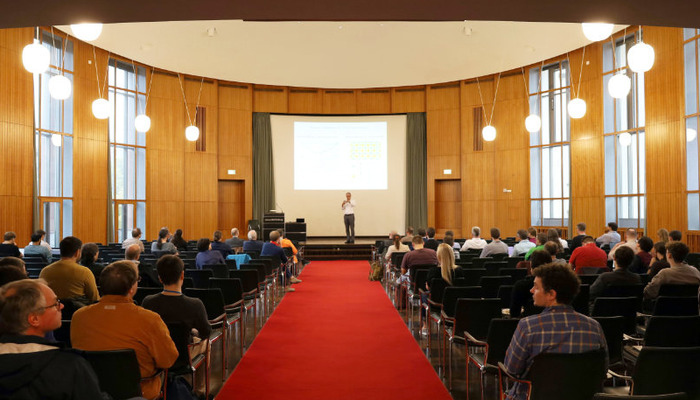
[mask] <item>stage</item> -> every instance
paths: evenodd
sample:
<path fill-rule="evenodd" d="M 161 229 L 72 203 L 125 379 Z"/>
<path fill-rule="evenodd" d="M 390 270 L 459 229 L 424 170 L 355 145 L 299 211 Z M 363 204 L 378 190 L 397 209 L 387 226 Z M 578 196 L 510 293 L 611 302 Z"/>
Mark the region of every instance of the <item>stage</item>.
<path fill-rule="evenodd" d="M 306 242 L 300 242 L 299 244 L 304 247 L 304 258 L 308 260 L 370 260 L 372 256 L 372 250 L 377 240 L 388 240 L 388 235 L 385 237 L 356 237 L 354 243 L 349 244 L 345 243 L 345 237 L 308 237 Z"/>

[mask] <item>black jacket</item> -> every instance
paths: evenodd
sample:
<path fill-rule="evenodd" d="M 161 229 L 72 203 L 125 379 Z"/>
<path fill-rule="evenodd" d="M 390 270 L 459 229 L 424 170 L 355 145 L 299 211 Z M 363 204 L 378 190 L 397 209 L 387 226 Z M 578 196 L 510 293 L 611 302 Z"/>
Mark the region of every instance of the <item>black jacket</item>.
<path fill-rule="evenodd" d="M 49 341 L 41 337 L 24 335 L 19 336 L 11 335 L 5 335 L 0 338 L 0 354 L 4 349 L 12 352 L 0 355 L 0 399 L 43 400 L 73 400 L 110 399 L 110 397 L 100 391 L 97 377 L 88 362 L 75 350 L 63 348 L 62 344 Z"/>

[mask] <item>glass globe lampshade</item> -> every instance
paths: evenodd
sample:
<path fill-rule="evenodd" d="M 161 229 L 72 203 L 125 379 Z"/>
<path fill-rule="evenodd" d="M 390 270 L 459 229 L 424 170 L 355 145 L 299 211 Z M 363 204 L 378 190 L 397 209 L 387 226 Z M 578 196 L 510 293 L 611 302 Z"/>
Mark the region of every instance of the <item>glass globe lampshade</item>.
<path fill-rule="evenodd" d="M 92 102 L 92 109 L 94 116 L 98 119 L 105 119 L 109 118 L 110 114 L 110 105 L 108 100 L 100 98 Z"/>
<path fill-rule="evenodd" d="M 490 142 L 494 140 L 495 140 L 497 132 L 496 131 L 495 127 L 488 125 L 482 129 L 482 136 L 485 141 Z"/>
<path fill-rule="evenodd" d="M 50 96 L 57 100 L 64 100 L 70 97 L 72 90 L 72 85 L 70 80 L 66 77 L 62 75 L 56 75 L 51 77 L 48 83 Z"/>
<path fill-rule="evenodd" d="M 54 146 L 59 147 L 60 147 L 62 143 L 62 139 L 61 135 L 56 134 L 52 134 L 51 138 L 51 142 Z"/>
<path fill-rule="evenodd" d="M 25 69 L 30 72 L 39 74 L 44 72 L 48 69 L 50 62 L 50 53 L 48 49 L 35 40 L 33 43 L 24 47 L 22 53 L 22 60 Z"/>
<path fill-rule="evenodd" d="M 139 114 L 141 115 L 136 116 L 134 123 L 135 128 L 137 132 L 146 132 L 150 129 L 151 123 L 151 118 L 144 114 Z"/>
<path fill-rule="evenodd" d="M 585 37 L 592 41 L 600 41 L 605 39 L 609 37 L 612 33 L 614 27 L 613 24 L 603 23 L 582 23 L 582 27 Z"/>
<path fill-rule="evenodd" d="M 102 31 L 103 25 L 100 23 L 83 23 L 79 24 L 72 24 L 70 25 L 72 33 L 79 39 L 85 41 L 92 41 L 97 39 L 100 35 Z"/>
<path fill-rule="evenodd" d="M 626 147 L 630 145 L 632 141 L 631 134 L 628 132 L 623 132 L 618 136 L 620 145 Z"/>
<path fill-rule="evenodd" d="M 570 101 L 567 106 L 568 113 L 571 118 L 577 119 L 581 118 L 585 115 L 586 111 L 586 105 L 585 101 L 579 98 L 575 98 Z"/>
<path fill-rule="evenodd" d="M 539 116 L 534 114 L 530 114 L 525 120 L 525 126 L 527 131 L 531 133 L 537 132 L 540 130 L 541 126 L 541 120 Z"/>
<path fill-rule="evenodd" d="M 652 46 L 640 41 L 640 42 L 631 47 L 628 53 L 628 64 L 631 70 L 637 73 L 643 73 L 649 71 L 653 65 L 655 60 L 655 52 Z"/>
<path fill-rule="evenodd" d="M 631 88 L 631 81 L 629 77 L 624 73 L 620 73 L 613 76 L 608 82 L 608 91 L 610 95 L 614 98 L 619 99 L 626 97 L 629 93 Z"/>
<path fill-rule="evenodd" d="M 696 130 L 691 128 L 687 128 L 686 131 L 686 138 L 687 142 L 693 142 L 697 137 L 697 132 Z"/>
<path fill-rule="evenodd" d="M 185 133 L 186 139 L 189 141 L 195 141 L 199 138 L 199 134 L 200 134 L 199 130 L 196 126 L 192 125 L 191 125 L 186 128 Z"/>

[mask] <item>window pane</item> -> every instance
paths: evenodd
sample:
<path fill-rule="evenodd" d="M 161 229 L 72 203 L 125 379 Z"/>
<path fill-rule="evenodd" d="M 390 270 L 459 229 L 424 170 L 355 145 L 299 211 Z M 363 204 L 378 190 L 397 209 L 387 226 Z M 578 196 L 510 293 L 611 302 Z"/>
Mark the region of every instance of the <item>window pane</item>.
<path fill-rule="evenodd" d="M 531 198 L 541 198 L 541 183 L 540 179 L 541 175 L 540 154 L 540 148 L 531 148 L 530 151 L 530 168 Z"/>
<path fill-rule="evenodd" d="M 563 197 L 570 197 L 570 156 L 569 152 L 570 150 L 569 145 L 565 145 L 563 148 L 562 174 L 563 178 Z"/>
<path fill-rule="evenodd" d="M 696 29 L 692 28 L 684 28 L 683 30 L 684 36 L 684 40 L 687 40 L 695 36 L 696 34 Z"/>
<path fill-rule="evenodd" d="M 696 193 L 689 193 L 688 196 L 688 205 L 687 203 L 688 211 L 688 230 L 700 230 L 700 194 Z"/>
<path fill-rule="evenodd" d="M 115 199 L 126 199 L 127 181 L 127 160 L 126 153 L 123 146 L 116 146 L 115 149 L 115 193 L 116 191 Z"/>
<path fill-rule="evenodd" d="M 533 95 L 535 96 L 530 96 L 529 102 L 530 106 L 530 114 L 540 115 L 540 104 L 538 95 Z M 530 144 L 531 146 L 539 144 L 540 133 L 542 129 L 540 127 L 540 131 L 529 133 L 530 137 Z"/>
<path fill-rule="evenodd" d="M 552 143 L 557 143 L 562 141 L 562 117 L 561 113 L 562 107 L 562 97 L 561 92 L 555 92 L 554 96 L 553 111 L 552 109 L 553 114 L 552 129 L 551 135 Z"/>
<path fill-rule="evenodd" d="M 639 210 L 640 216 L 640 223 L 639 228 L 645 229 L 646 227 L 646 219 L 645 221 L 646 209 L 645 196 L 640 196 L 639 200 L 640 208 L 640 212 Z"/>
<path fill-rule="evenodd" d="M 688 130 L 692 130 L 695 131 L 695 138 L 691 141 L 686 141 L 686 152 L 687 156 L 686 158 L 687 180 L 687 190 L 700 190 L 699 185 L 698 172 L 699 174 L 698 159 L 698 140 L 697 136 L 698 124 L 698 117 L 686 118 L 686 139 Z"/>
<path fill-rule="evenodd" d="M 541 201 L 531 201 L 531 225 L 534 226 L 541 226 L 542 222 Z"/>
<path fill-rule="evenodd" d="M 613 70 L 613 64 L 612 45 L 610 41 L 606 41 L 603 45 L 603 72 L 607 72 Z M 607 85 L 603 87 L 607 88 Z"/>
<path fill-rule="evenodd" d="M 555 146 L 551 148 L 550 154 L 551 158 L 550 165 L 551 171 L 549 185 L 551 189 L 550 192 L 552 197 L 562 197 L 562 163 L 561 146 Z"/>
<path fill-rule="evenodd" d="M 562 96 L 563 102 L 560 107 L 557 111 L 560 116 L 560 118 L 563 122 L 562 131 L 562 141 L 570 141 L 570 119 L 568 116 L 567 109 L 566 105 L 567 105 L 570 99 L 570 89 L 562 89 Z"/>
<path fill-rule="evenodd" d="M 61 147 L 53 145 L 51 139 L 53 135 L 46 132 L 42 132 L 41 149 L 42 153 L 40 171 L 41 169 L 41 196 L 61 197 Z"/>
<path fill-rule="evenodd" d="M 146 73 L 146 68 L 142 66 L 138 66 L 137 69 L 138 76 L 137 89 L 140 92 L 147 92 Z"/>
<path fill-rule="evenodd" d="M 43 228 L 46 232 L 46 241 L 53 247 L 59 247 L 59 243 L 61 239 L 60 224 L 60 204 L 57 202 L 45 202 L 43 205 Z"/>
<path fill-rule="evenodd" d="M 73 132 L 73 100 L 74 96 L 72 94 L 69 98 L 63 101 L 63 113 L 62 115 L 64 120 L 63 123 L 63 128 L 62 132 L 72 134 Z M 73 74 L 68 73 L 63 74 L 70 80 L 73 88 L 75 87 L 73 79 Z"/>
<path fill-rule="evenodd" d="M 136 162 L 137 176 L 136 180 L 137 184 L 137 189 L 136 198 L 141 200 L 145 199 L 146 195 L 146 150 L 138 147 L 137 152 L 137 160 Z"/>
<path fill-rule="evenodd" d="M 61 102 L 52 98 L 49 93 L 48 84 L 50 77 L 56 74 L 56 70 L 51 68 L 47 72 L 43 73 L 40 80 L 41 82 L 41 124 L 40 128 L 43 129 L 60 132 L 62 127 L 61 112 Z"/>
<path fill-rule="evenodd" d="M 639 131 L 637 135 L 638 143 L 638 159 L 639 165 L 637 169 L 638 178 L 639 182 L 639 188 L 638 193 L 645 193 L 646 189 L 645 173 L 646 169 L 645 150 L 645 131 Z M 644 215 L 644 209 L 642 209 L 642 215 Z"/>
<path fill-rule="evenodd" d="M 136 221 L 137 227 L 141 228 L 142 232 L 146 232 L 146 203 L 144 202 L 138 202 L 136 206 L 137 207 L 136 214 Z"/>
<path fill-rule="evenodd" d="M 548 198 L 552 197 L 550 184 L 551 182 L 550 174 L 551 176 L 550 152 L 551 154 L 550 148 L 546 147 L 542 149 L 542 165 L 541 169 L 542 175 L 542 198 Z"/>
<path fill-rule="evenodd" d="M 537 93 L 539 89 L 540 82 L 540 69 L 538 68 L 531 68 L 528 73 L 529 77 L 529 92 L 530 94 Z"/>
<path fill-rule="evenodd" d="M 126 239 L 130 233 L 133 228 L 134 216 L 134 204 L 117 204 L 117 233 L 118 241 L 122 241 Z"/>
<path fill-rule="evenodd" d="M 617 221 L 616 204 L 616 202 L 614 197 L 606 197 L 605 202 L 605 210 L 606 222 L 613 222 Z"/>
<path fill-rule="evenodd" d="M 615 190 L 615 135 L 611 136 L 605 136 L 604 140 L 605 162 L 605 195 L 612 195 L 616 193 Z"/>
<path fill-rule="evenodd" d="M 692 41 L 684 45 L 684 60 L 685 82 L 685 93 L 686 115 L 697 113 L 697 88 L 696 86 L 697 82 L 696 47 L 697 41 Z"/>
<path fill-rule="evenodd" d="M 72 200 L 63 200 L 63 237 L 72 236 L 73 211 L 72 204 Z"/>
<path fill-rule="evenodd" d="M 635 196 L 630 197 L 622 197 L 618 198 L 618 223 L 619 227 L 627 228 L 634 227 L 638 227 L 639 207 L 639 198 Z"/>
<path fill-rule="evenodd" d="M 142 95 L 139 95 L 137 105 L 138 103 L 138 108 L 137 115 L 145 113 L 146 96 Z M 146 146 L 146 132 L 136 132 L 137 138 L 137 145 L 142 146 Z M 133 126 L 135 119 L 135 115 L 131 123 Z M 135 126 L 133 128 L 135 131 Z"/>
<path fill-rule="evenodd" d="M 612 73 L 604 76 L 603 80 L 604 86 L 603 85 L 604 117 L 604 133 L 611 133 L 615 131 L 614 117 L 615 113 L 614 106 L 614 99 L 610 95 L 607 88 L 608 88 L 609 80 L 613 77 Z"/>
<path fill-rule="evenodd" d="M 570 201 L 568 200 L 564 200 L 563 205 L 564 205 L 563 216 L 563 226 L 568 226 L 569 222 L 570 206 Z M 569 237 L 572 237 L 571 233 L 570 235 L 569 233 Z"/>
<path fill-rule="evenodd" d="M 550 93 L 543 93 L 541 97 L 541 112 L 542 110 L 541 119 L 542 124 L 541 128 L 542 138 L 541 144 L 550 144 L 551 121 L 552 117 L 551 116 Z"/>
<path fill-rule="evenodd" d="M 127 156 L 127 180 L 128 184 L 127 189 L 127 193 L 126 195 L 128 199 L 136 199 L 136 155 L 135 148 L 126 148 Z"/>
<path fill-rule="evenodd" d="M 73 179 L 73 149 L 72 136 L 64 135 L 63 140 L 63 197 L 72 197 L 73 191 L 72 193 L 73 187 L 72 188 Z"/>
<path fill-rule="evenodd" d="M 637 99 L 637 127 L 645 127 L 645 81 L 644 74 L 635 74 L 637 85 L 636 89 Z"/>

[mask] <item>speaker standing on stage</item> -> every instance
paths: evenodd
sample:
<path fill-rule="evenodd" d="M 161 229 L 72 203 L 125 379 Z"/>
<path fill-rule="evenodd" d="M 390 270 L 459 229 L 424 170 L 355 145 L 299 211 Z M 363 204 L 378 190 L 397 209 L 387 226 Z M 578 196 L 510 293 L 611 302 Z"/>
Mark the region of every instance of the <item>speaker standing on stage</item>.
<path fill-rule="evenodd" d="M 351 199 L 351 193 L 347 191 L 346 196 L 346 200 L 342 202 L 341 208 L 343 209 L 344 213 L 344 219 L 346 234 L 346 239 L 345 243 L 354 243 L 355 230 L 354 226 L 355 224 L 354 209 L 356 205 L 356 201 Z"/>

